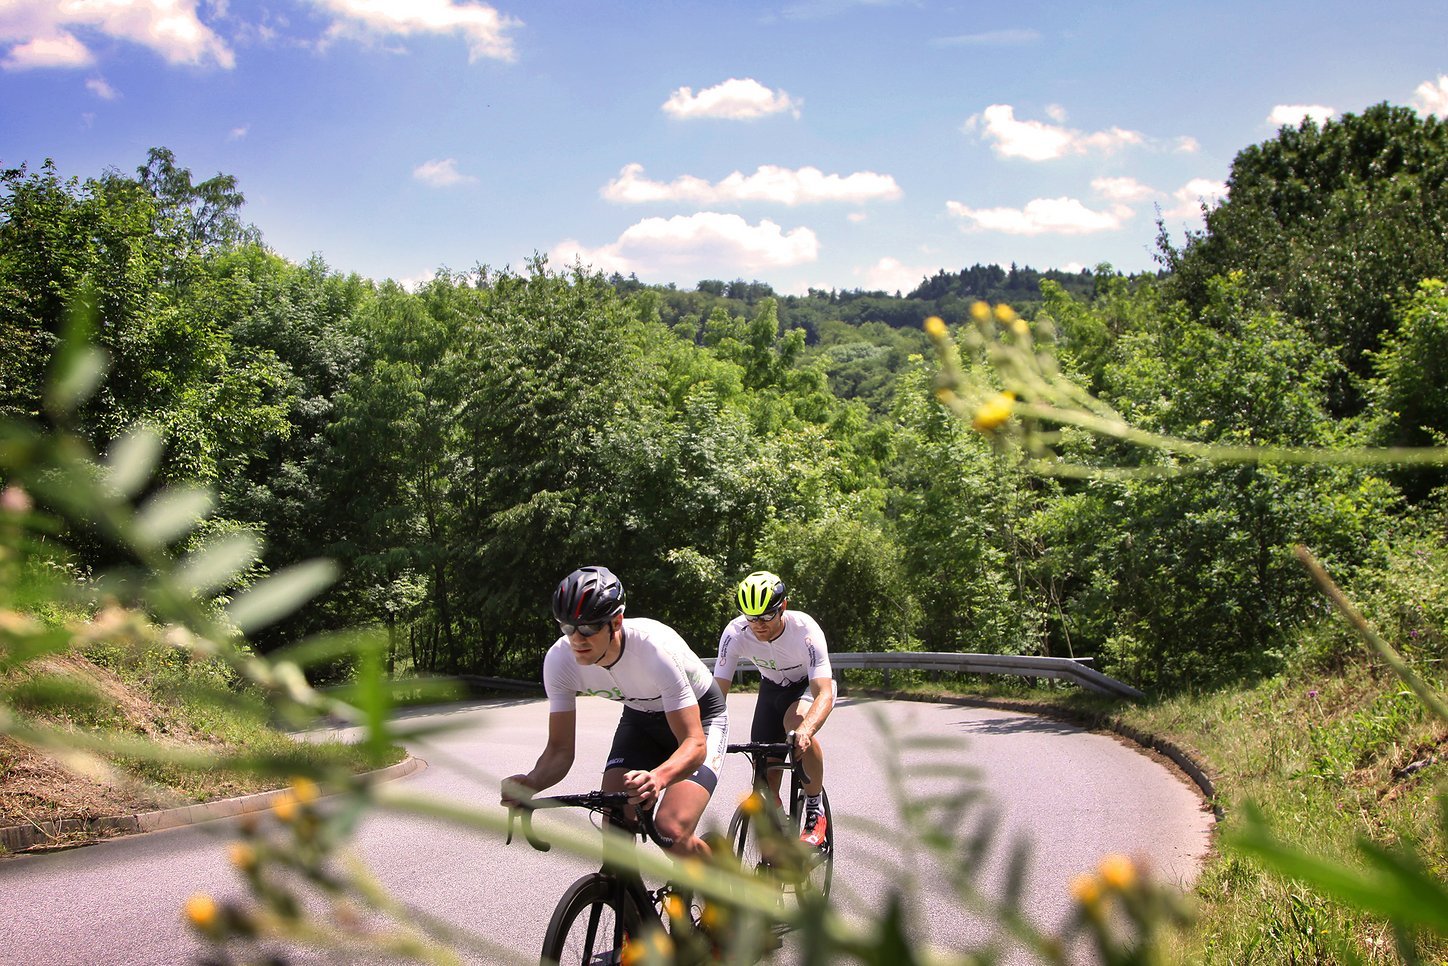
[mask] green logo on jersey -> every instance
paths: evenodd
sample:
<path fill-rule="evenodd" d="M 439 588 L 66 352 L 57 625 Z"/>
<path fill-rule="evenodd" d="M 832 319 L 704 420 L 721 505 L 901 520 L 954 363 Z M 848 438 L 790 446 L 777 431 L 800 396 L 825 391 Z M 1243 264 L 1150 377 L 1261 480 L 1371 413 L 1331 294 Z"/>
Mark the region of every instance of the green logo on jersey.
<path fill-rule="evenodd" d="M 611 689 L 595 690 L 589 689 L 579 692 L 580 696 L 584 695 L 601 697 L 617 701 L 623 701 L 624 699 L 621 689 L 616 687 Z"/>

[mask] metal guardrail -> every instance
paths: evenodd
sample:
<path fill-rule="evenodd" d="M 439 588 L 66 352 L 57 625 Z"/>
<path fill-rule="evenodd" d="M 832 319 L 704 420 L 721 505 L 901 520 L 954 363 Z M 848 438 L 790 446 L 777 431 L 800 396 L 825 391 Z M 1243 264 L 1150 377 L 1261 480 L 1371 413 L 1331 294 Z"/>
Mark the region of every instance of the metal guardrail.
<path fill-rule="evenodd" d="M 884 670 L 887 685 L 891 669 L 912 670 L 941 670 L 962 673 L 991 674 L 1007 674 L 1026 677 L 1063 679 L 1097 692 L 1133 700 L 1145 699 L 1145 694 L 1086 665 L 1083 659 L 1035 656 L 937 652 L 895 652 L 875 653 L 831 652 L 830 659 L 832 667 Z M 738 671 L 756 671 L 752 664 L 741 662 Z M 713 669 L 715 658 L 705 658 L 704 663 Z"/>
<path fill-rule="evenodd" d="M 920 670 L 983 674 L 1005 674 L 1025 677 L 1062 679 L 1103 694 L 1134 700 L 1143 700 L 1146 694 L 1087 666 L 1086 659 L 1034 656 L 939 652 L 893 652 L 873 653 L 840 652 L 829 655 L 832 667 L 838 669 L 868 669 L 884 671 L 887 687 L 891 670 Z M 525 692 L 542 690 L 542 682 L 462 674 L 455 678 L 468 686 Z M 738 665 L 736 673 L 758 671 L 751 663 L 744 661 Z M 712 671 L 716 658 L 709 657 L 702 660 Z"/>

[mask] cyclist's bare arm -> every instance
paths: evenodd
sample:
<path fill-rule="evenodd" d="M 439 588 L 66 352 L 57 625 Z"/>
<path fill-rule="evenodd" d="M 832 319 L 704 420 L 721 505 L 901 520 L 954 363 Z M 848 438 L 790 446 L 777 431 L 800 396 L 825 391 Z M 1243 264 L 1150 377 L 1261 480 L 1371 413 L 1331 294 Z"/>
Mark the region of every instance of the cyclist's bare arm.
<path fill-rule="evenodd" d="M 796 746 L 801 753 L 808 751 L 815 733 L 822 727 L 834 706 L 836 694 L 835 681 L 830 677 L 811 678 L 810 687 L 813 699 L 807 712 L 795 730 Z"/>
<path fill-rule="evenodd" d="M 717 677 L 715 677 L 714 680 L 723 695 L 727 696 L 733 679 L 728 679 Z"/>
<path fill-rule="evenodd" d="M 555 785 L 565 777 L 571 768 L 575 757 L 576 735 L 576 711 L 557 711 L 549 714 L 548 739 L 544 750 L 529 773 L 512 776 L 504 782 L 503 805 L 513 804 L 515 799 L 506 792 L 508 783 L 521 784 L 537 792 Z"/>

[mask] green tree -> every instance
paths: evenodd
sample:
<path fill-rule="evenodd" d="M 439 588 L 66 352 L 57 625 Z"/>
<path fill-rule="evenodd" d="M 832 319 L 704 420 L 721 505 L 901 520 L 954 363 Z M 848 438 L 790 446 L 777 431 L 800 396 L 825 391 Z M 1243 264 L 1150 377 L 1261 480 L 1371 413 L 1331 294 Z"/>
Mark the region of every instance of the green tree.
<path fill-rule="evenodd" d="M 1296 128 L 1284 127 L 1274 139 L 1241 151 L 1232 162 L 1228 199 L 1207 214 L 1205 232 L 1189 237 L 1181 251 L 1162 240 L 1163 257 L 1172 273 L 1172 287 L 1199 312 L 1211 302 L 1210 279 L 1238 271 L 1261 307 L 1279 310 L 1303 323 L 1320 343 L 1339 352 L 1346 369 L 1332 381 L 1332 411 L 1339 415 L 1356 413 L 1361 399 L 1354 381 L 1370 374 L 1370 354 L 1392 328 L 1395 302 L 1424 278 L 1443 276 L 1448 266 L 1448 125 L 1434 116 L 1421 116 L 1411 109 L 1380 104 L 1319 126 L 1309 118 Z"/>

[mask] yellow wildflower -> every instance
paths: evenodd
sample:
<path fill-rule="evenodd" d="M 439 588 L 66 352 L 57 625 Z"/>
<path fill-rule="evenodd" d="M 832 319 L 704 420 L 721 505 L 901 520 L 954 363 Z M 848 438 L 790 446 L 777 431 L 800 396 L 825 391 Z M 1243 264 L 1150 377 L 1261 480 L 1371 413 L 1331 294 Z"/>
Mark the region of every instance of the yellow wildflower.
<path fill-rule="evenodd" d="M 677 894 L 670 894 L 665 901 L 666 912 L 672 920 L 681 921 L 687 916 L 687 909 L 683 900 Z"/>
<path fill-rule="evenodd" d="M 316 782 L 304 776 L 296 776 L 291 779 L 290 787 L 297 800 L 303 804 L 308 804 L 317 800 L 321 795 L 320 789 Z"/>
<path fill-rule="evenodd" d="M 996 306 L 994 312 L 995 317 L 1001 324 L 1010 324 L 1017 320 L 1018 316 L 1010 306 L 1003 303 Z"/>
<path fill-rule="evenodd" d="M 183 907 L 185 918 L 196 928 L 207 930 L 212 928 L 217 924 L 219 917 L 219 908 L 215 900 L 210 895 L 203 893 L 197 893 L 188 898 Z"/>
<path fill-rule="evenodd" d="M 991 318 L 991 309 L 988 303 L 981 301 L 977 301 L 971 305 L 970 313 L 974 321 L 978 323 L 983 323 L 987 321 Z"/>
<path fill-rule="evenodd" d="M 670 936 L 661 930 L 654 930 L 650 936 L 651 943 L 657 951 L 660 956 L 667 957 L 671 956 L 673 951 L 673 944 Z"/>
<path fill-rule="evenodd" d="M 1083 874 L 1076 877 L 1072 880 L 1070 887 L 1071 894 L 1077 903 L 1089 909 L 1096 906 L 1100 901 L 1102 895 L 1099 881 L 1095 876 Z"/>
<path fill-rule="evenodd" d="M 988 400 L 977 409 L 972 422 L 973 428 L 983 433 L 993 432 L 1009 420 L 1012 412 L 1015 395 L 1010 391 L 1004 391 Z"/>
<path fill-rule="evenodd" d="M 947 337 L 948 331 L 946 325 L 940 317 L 936 316 L 930 316 L 924 322 L 924 328 L 928 335 L 935 339 L 943 339 Z"/>
<path fill-rule="evenodd" d="M 697 858 L 689 858 L 681 861 L 679 867 L 682 873 L 684 883 L 691 884 L 703 881 L 708 877 L 708 872 L 703 862 Z"/>
<path fill-rule="evenodd" d="M 242 871 L 249 871 L 257 867 L 258 857 L 255 847 L 248 843 L 236 842 L 229 846 L 229 857 L 232 865 Z"/>
<path fill-rule="evenodd" d="M 276 796 L 273 801 L 272 809 L 277 819 L 283 822 L 290 823 L 298 816 L 298 801 L 294 791 L 287 789 Z"/>
<path fill-rule="evenodd" d="M 1098 869 L 1101 879 L 1108 887 L 1118 890 L 1128 889 L 1136 883 L 1138 877 L 1135 865 L 1129 857 L 1119 854 L 1110 854 L 1103 858 Z"/>
<path fill-rule="evenodd" d="M 746 815 L 753 816 L 760 814 L 764 808 L 764 799 L 759 793 L 755 792 L 745 797 L 741 803 L 741 807 Z"/>

